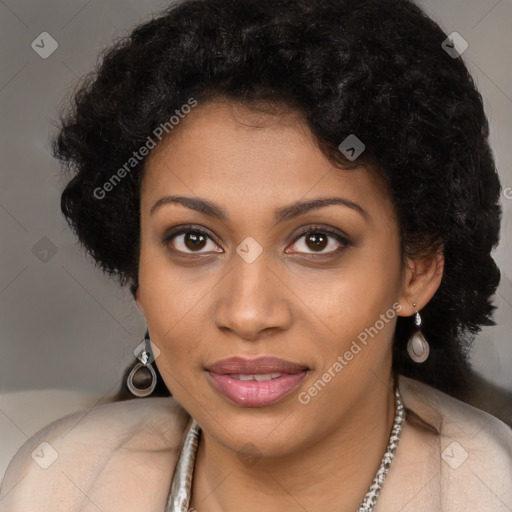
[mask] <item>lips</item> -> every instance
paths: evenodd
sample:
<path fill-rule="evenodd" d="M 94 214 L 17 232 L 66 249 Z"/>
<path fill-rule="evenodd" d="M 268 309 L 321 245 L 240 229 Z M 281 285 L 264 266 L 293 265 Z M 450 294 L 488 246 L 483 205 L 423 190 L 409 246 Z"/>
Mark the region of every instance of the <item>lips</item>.
<path fill-rule="evenodd" d="M 262 357 L 255 359 L 247 359 L 236 357 L 219 361 L 208 367 L 209 381 L 212 387 L 231 402 L 244 407 L 261 407 L 273 404 L 290 394 L 302 381 L 306 376 L 309 370 L 308 366 L 273 357 Z"/>
<path fill-rule="evenodd" d="M 309 369 L 307 366 L 295 363 L 278 358 L 272 357 L 262 357 L 254 359 L 245 359 L 238 356 L 233 358 L 225 359 L 217 362 L 212 365 L 207 367 L 208 371 L 222 375 L 243 375 L 266 374 L 278 373 L 285 374 L 295 373 Z"/>

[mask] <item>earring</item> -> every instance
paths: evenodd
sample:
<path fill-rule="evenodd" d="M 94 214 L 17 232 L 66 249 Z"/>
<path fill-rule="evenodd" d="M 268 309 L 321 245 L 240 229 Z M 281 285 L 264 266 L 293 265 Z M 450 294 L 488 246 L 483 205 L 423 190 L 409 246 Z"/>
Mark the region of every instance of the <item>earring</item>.
<path fill-rule="evenodd" d="M 127 378 L 127 389 L 135 396 L 141 398 L 149 396 L 155 389 L 157 381 L 157 376 L 149 360 L 152 359 L 151 348 L 151 343 L 147 327 L 143 341 L 144 345 L 144 349 L 139 357 L 139 361 L 133 368 Z"/>
<path fill-rule="evenodd" d="M 407 351 L 410 357 L 414 362 L 418 363 L 422 363 L 427 360 L 430 350 L 429 344 L 419 329 L 422 323 L 421 317 L 418 311 L 416 311 L 416 304 L 412 304 L 415 310 L 415 324 L 418 328 L 416 332 L 412 334 L 408 341 L 407 347 Z"/>

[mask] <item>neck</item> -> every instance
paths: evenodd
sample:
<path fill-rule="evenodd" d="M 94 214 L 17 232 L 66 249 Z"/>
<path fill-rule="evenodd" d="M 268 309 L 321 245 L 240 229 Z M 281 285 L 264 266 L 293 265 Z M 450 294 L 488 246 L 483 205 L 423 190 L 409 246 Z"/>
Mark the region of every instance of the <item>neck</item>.
<path fill-rule="evenodd" d="M 387 387 L 377 380 L 358 402 L 356 410 L 350 412 L 336 428 L 323 438 L 283 457 L 263 457 L 253 464 L 243 464 L 237 454 L 221 445 L 203 431 L 197 453 L 192 489 L 191 509 L 200 512 L 254 512 L 264 510 L 270 512 L 286 510 L 291 512 L 309 510 L 321 510 L 325 512 L 352 512 L 356 511 L 372 482 L 388 443 L 395 414 L 395 404 L 393 380 L 390 375 Z"/>

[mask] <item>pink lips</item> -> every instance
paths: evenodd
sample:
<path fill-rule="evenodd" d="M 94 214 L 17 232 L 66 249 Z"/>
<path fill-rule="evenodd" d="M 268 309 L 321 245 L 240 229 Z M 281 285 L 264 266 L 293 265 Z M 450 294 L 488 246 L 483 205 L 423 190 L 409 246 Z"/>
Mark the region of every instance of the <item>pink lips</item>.
<path fill-rule="evenodd" d="M 272 404 L 280 400 L 292 392 L 306 376 L 309 370 L 306 366 L 274 357 L 262 357 L 255 359 L 246 359 L 238 357 L 220 360 L 207 368 L 210 382 L 221 394 L 236 404 L 247 407 L 260 407 Z M 273 374 L 274 373 L 282 374 L 269 380 L 240 380 L 234 376 L 243 375 L 252 375 Z"/>

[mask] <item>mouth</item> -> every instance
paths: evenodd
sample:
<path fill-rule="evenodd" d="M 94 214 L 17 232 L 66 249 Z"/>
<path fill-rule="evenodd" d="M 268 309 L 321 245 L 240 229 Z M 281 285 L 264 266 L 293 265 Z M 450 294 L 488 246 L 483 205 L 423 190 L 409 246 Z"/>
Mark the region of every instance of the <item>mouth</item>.
<path fill-rule="evenodd" d="M 244 407 L 261 407 L 273 404 L 285 398 L 303 381 L 310 369 L 304 365 L 272 357 L 263 357 L 255 359 L 246 359 L 237 357 L 220 361 L 206 368 L 209 376 L 209 381 L 215 390 L 231 402 Z"/>
<path fill-rule="evenodd" d="M 254 380 L 260 382 L 266 381 L 278 378 L 286 374 L 276 372 L 278 373 L 256 374 L 237 374 L 239 375 L 231 374 L 227 376 L 238 380 L 245 381 L 249 381 Z"/>

